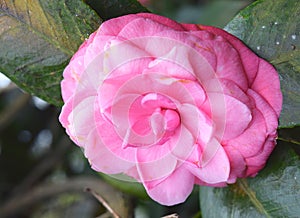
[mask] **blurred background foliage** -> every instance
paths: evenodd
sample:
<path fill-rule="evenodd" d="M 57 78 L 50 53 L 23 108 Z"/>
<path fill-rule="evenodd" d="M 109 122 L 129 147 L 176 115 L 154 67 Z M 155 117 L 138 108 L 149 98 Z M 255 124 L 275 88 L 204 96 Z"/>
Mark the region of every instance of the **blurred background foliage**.
<path fill-rule="evenodd" d="M 125 217 L 160 217 L 171 214 L 176 213 L 181 217 L 201 217 L 199 205 L 198 188 L 195 188 L 194 192 L 184 204 L 171 207 L 160 206 L 135 189 L 130 187 L 126 189 L 126 185 L 122 182 L 123 190 L 119 189 L 120 184 L 113 184 L 92 171 L 81 150 L 70 141 L 58 121 L 58 117 L 60 109 L 48 104 L 36 97 L 29 96 L 1 75 L 0 84 L 0 217 L 23 218 L 55 218 L 68 217 L 73 218 L 110 217 L 103 205 L 90 193 L 84 192 L 84 188 L 90 188 L 96 192 L 104 193 L 104 197 L 110 206 Z M 253 1 L 249 0 L 154 0 L 142 2 L 151 11 L 171 18 L 181 22 L 196 23 L 224 27 L 235 14 Z"/>
<path fill-rule="evenodd" d="M 178 0 L 153 0 L 151 1 L 145 1 L 144 5 L 148 8 L 155 13 L 163 15 L 171 18 L 177 21 L 187 23 L 196 23 L 200 24 L 216 26 L 222 28 L 230 21 L 237 12 L 246 6 L 253 2 L 253 0 L 188 0 L 184 1 Z"/>

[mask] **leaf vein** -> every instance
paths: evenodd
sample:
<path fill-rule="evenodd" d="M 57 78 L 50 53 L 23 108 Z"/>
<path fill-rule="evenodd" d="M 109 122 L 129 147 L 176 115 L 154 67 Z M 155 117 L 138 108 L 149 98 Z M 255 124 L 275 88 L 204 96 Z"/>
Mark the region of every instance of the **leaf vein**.
<path fill-rule="evenodd" d="M 267 211 L 262 204 L 257 198 L 255 194 L 250 188 L 248 185 L 247 181 L 244 179 L 242 179 L 238 181 L 239 186 L 243 189 L 242 190 L 246 193 L 250 200 L 253 204 L 258 210 L 261 213 L 265 215 L 269 218 L 271 217 L 268 213 Z"/>

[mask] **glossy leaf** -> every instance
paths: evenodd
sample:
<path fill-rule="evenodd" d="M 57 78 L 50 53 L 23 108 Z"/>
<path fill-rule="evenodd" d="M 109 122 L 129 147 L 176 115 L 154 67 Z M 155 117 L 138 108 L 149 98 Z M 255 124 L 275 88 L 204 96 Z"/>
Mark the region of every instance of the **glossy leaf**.
<path fill-rule="evenodd" d="M 149 197 L 147 194 L 145 189 L 142 184 L 137 182 L 133 179 L 125 175 L 107 175 L 103 173 L 99 173 L 99 174 L 106 182 L 119 190 L 123 192 L 137 197 L 141 199 L 149 199 Z"/>
<path fill-rule="evenodd" d="M 136 0 L 100 0 L 102 1 L 96 0 L 84 0 L 87 4 L 91 6 L 98 14 L 98 15 L 105 20 L 116 17 L 128 14 L 130 14 L 142 12 L 148 12 L 148 10 L 144 7 Z"/>
<path fill-rule="evenodd" d="M 19 86 L 30 93 L 36 95 L 53 104 L 58 105 L 62 104 L 59 85 L 62 78 L 62 72 L 70 58 L 84 40 L 92 32 L 100 25 L 101 19 L 86 4 L 81 1 L 63 0 L 18 0 L 14 1 L 8 0 L 0 0 L 0 72 L 4 73 L 10 78 Z"/>
<path fill-rule="evenodd" d="M 275 0 L 261 0 L 254 3 L 239 13 L 224 29 L 240 38 L 243 41 L 254 51 L 260 56 L 271 62 L 277 69 L 280 75 L 281 83 L 281 88 L 283 92 L 284 100 L 283 108 L 280 119 L 280 127 L 289 127 L 297 125 L 300 125 L 300 39 L 300 0 Z"/>
<path fill-rule="evenodd" d="M 200 204 L 203 218 L 218 217 L 231 217 L 235 218 L 244 217 L 253 217 L 257 218 L 264 217 L 299 217 L 300 211 L 299 203 L 300 199 L 300 162 L 299 157 L 288 144 L 283 143 L 278 145 L 271 157 L 265 169 L 259 173 L 257 177 L 253 178 L 239 180 L 236 184 L 223 188 L 200 187 Z"/>

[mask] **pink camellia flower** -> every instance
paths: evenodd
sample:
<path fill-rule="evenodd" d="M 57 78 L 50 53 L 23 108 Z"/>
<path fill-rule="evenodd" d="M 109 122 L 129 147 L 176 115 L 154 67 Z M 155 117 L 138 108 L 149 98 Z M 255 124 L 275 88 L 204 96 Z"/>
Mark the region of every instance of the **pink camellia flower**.
<path fill-rule="evenodd" d="M 64 78 L 61 85 L 64 104 L 60 117 L 60 121 L 73 141 L 82 148 L 93 169 L 108 174 L 116 174 L 123 173 L 143 184 L 150 197 L 163 205 L 173 205 L 183 202 L 192 191 L 194 184 L 221 187 L 235 182 L 237 178 L 255 176 L 264 166 L 275 145 L 276 133 L 282 100 L 278 75 L 273 67 L 250 51 L 240 40 L 218 28 L 191 24 L 180 24 L 167 18 L 152 14 L 144 14 L 127 15 L 104 22 L 97 31 L 90 36 L 74 55 L 64 72 Z"/>

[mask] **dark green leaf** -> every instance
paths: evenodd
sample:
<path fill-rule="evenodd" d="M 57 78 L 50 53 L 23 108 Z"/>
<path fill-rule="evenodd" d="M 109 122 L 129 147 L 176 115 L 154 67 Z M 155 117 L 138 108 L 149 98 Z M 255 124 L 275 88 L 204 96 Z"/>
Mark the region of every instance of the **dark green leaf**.
<path fill-rule="evenodd" d="M 138 2 L 139 1 L 133 0 L 101 0 L 101 2 L 98 1 L 100 0 L 83 0 L 88 4 L 97 12 L 99 16 L 105 20 L 116 17 L 128 14 L 132 14 L 142 12 L 147 12 L 149 11 Z"/>
<path fill-rule="evenodd" d="M 9 77 L 19 86 L 30 93 L 38 96 L 53 104 L 58 105 L 62 104 L 59 85 L 62 78 L 62 72 L 71 57 L 80 45 L 90 33 L 97 29 L 102 20 L 82 1 L 63 0 L 26 0 L 20 1 L 0 0 L 0 71 Z"/>
<path fill-rule="evenodd" d="M 243 41 L 254 51 L 259 55 L 272 63 L 276 67 L 280 74 L 281 83 L 281 87 L 284 97 L 284 101 L 283 108 L 280 119 L 280 127 L 289 127 L 297 125 L 300 125 L 300 39 L 300 0 L 275 0 L 261 0 L 254 3 L 239 13 L 224 29 L 240 38 Z"/>
<path fill-rule="evenodd" d="M 142 184 L 137 182 L 130 178 L 125 175 L 117 175 L 119 176 L 113 175 L 114 176 L 103 174 L 104 173 L 99 173 L 100 176 L 108 183 L 114 187 L 120 190 L 125 193 L 135 196 L 142 199 L 149 199 L 145 189 Z"/>
<path fill-rule="evenodd" d="M 300 162 L 299 157 L 288 144 L 282 143 L 274 151 L 265 169 L 259 173 L 257 177 L 248 179 L 239 180 L 236 184 L 223 188 L 219 188 L 201 187 L 200 192 L 200 202 L 203 218 L 215 217 L 247 217 L 251 218 L 268 217 L 299 217 L 300 211 L 299 203 L 300 199 Z"/>

